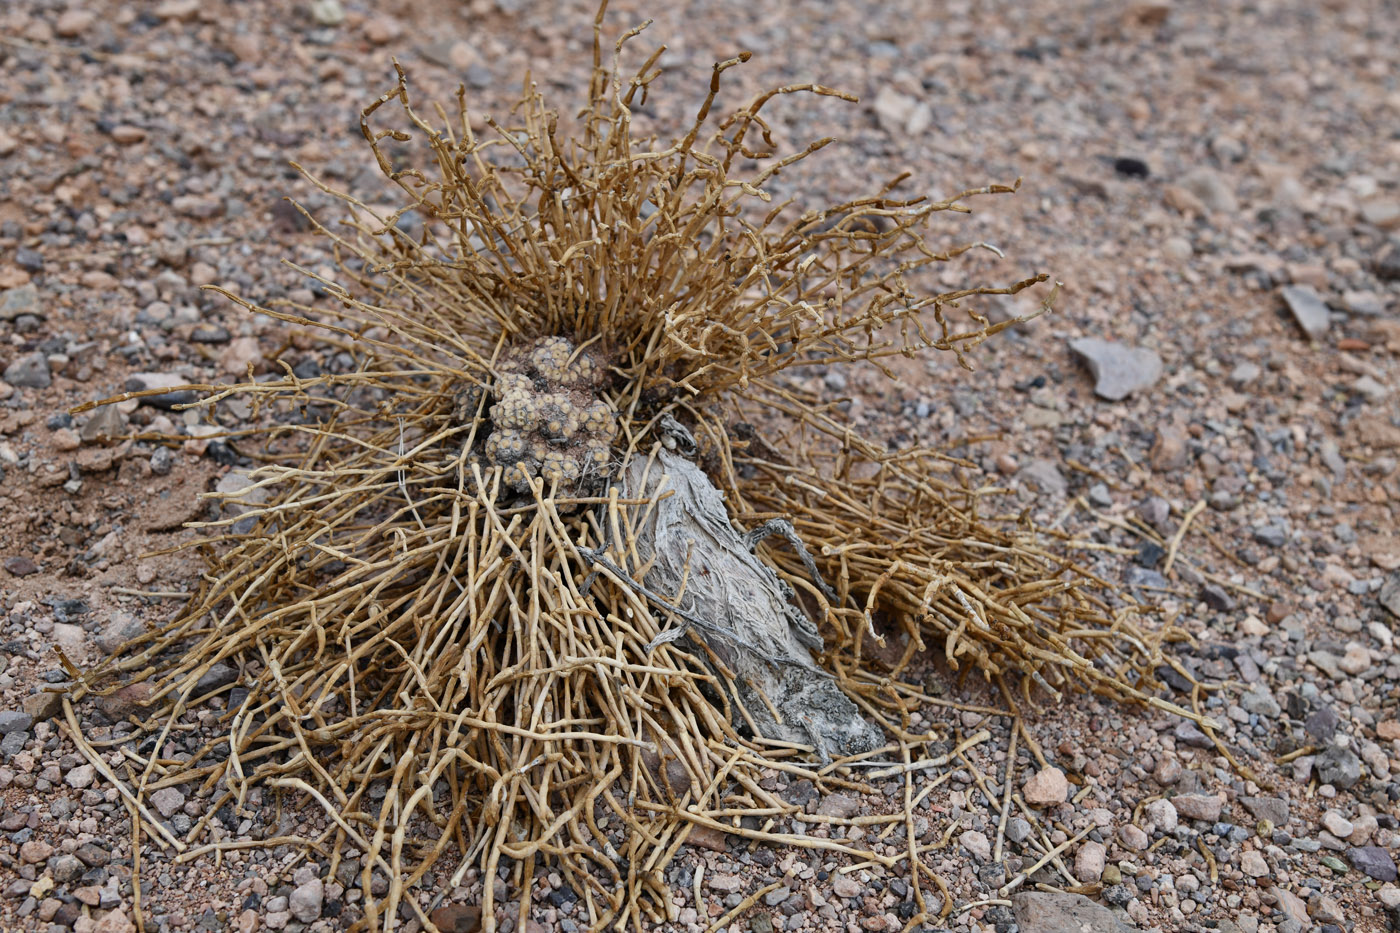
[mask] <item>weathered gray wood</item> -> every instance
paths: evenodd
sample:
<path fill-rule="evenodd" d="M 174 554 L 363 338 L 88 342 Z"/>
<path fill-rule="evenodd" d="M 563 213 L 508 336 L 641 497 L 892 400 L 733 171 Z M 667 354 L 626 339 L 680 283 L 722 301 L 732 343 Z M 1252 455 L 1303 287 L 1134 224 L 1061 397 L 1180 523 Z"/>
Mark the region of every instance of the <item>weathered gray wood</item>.
<path fill-rule="evenodd" d="M 654 460 L 635 458 L 622 477 L 627 497 L 654 496 L 670 489 L 673 494 L 652 506 L 636 534 L 641 567 L 648 568 L 640 582 L 655 595 L 673 603 L 685 584 L 672 627 L 658 641 L 701 639 L 738 681 L 737 697 L 763 737 L 814 746 L 821 761 L 869 750 L 882 743 L 881 733 L 863 719 L 857 707 L 813 660 L 812 651 L 822 649 L 822 639 L 814 623 L 797 604 L 790 586 L 752 552 L 756 539 L 739 531 L 731 523 L 722 494 L 695 463 L 678 452 L 662 449 Z M 757 692 L 762 691 L 782 719 L 776 719 Z M 735 725 L 747 725 L 736 715 Z"/>

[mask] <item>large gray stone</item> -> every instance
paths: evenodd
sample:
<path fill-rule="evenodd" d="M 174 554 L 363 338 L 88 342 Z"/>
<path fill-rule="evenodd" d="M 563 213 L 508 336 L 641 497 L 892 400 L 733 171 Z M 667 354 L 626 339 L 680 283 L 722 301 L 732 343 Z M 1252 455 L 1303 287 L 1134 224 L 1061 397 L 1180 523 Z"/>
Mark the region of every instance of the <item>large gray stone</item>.
<path fill-rule="evenodd" d="M 1242 797 L 1238 800 L 1248 812 L 1258 820 L 1268 820 L 1278 827 L 1286 826 L 1289 822 L 1290 812 L 1289 802 L 1285 799 L 1280 797 Z"/>
<path fill-rule="evenodd" d="M 6 710 L 8 711 L 0 711 L 0 735 L 5 735 L 15 732 L 24 732 L 30 729 L 34 721 L 33 716 L 26 712 Z"/>
<path fill-rule="evenodd" d="M 1046 459 L 1037 459 L 1032 461 L 1020 470 L 1018 475 L 1033 485 L 1044 493 L 1057 496 L 1063 496 L 1067 490 L 1067 482 L 1057 466 L 1053 461 Z"/>
<path fill-rule="evenodd" d="M 1262 684 L 1256 683 L 1241 696 L 1240 704 L 1245 711 L 1270 719 L 1274 719 L 1280 716 L 1282 711 L 1277 701 L 1267 687 Z"/>
<path fill-rule="evenodd" d="M 1394 882 L 1397 877 L 1397 867 L 1392 857 L 1385 848 L 1378 846 L 1351 847 L 1346 854 L 1353 867 L 1375 880 L 1383 882 Z"/>
<path fill-rule="evenodd" d="M 1069 342 L 1070 349 L 1085 362 L 1095 380 L 1095 394 L 1102 398 L 1113 401 L 1121 400 L 1136 392 L 1149 388 L 1159 379 L 1162 371 L 1162 361 L 1156 352 L 1145 348 L 1136 348 L 1095 337 L 1084 337 Z"/>
<path fill-rule="evenodd" d="M 129 613 L 115 610 L 94 636 L 94 642 L 99 649 L 109 655 L 114 654 L 127 642 L 143 633 L 145 629 L 144 624 Z"/>
<path fill-rule="evenodd" d="M 1330 314 L 1325 303 L 1312 286 L 1304 285 L 1292 285 L 1282 288 L 1281 293 L 1284 301 L 1295 320 L 1311 340 L 1318 340 L 1325 335 L 1330 326 Z"/>
<path fill-rule="evenodd" d="M 1053 892 L 1022 892 L 1012 897 L 1013 912 L 1021 933 L 1127 933 L 1137 928 L 1122 921 L 1109 909 L 1081 895 Z"/>
<path fill-rule="evenodd" d="M 1315 764 L 1319 780 L 1342 790 L 1350 789 L 1361 780 L 1361 763 L 1356 754 L 1349 750 L 1334 745 L 1325 750 L 1317 759 Z"/>
<path fill-rule="evenodd" d="M 1400 617 L 1400 570 L 1390 574 L 1382 585 L 1379 595 L 1379 603 L 1396 617 Z"/>
<path fill-rule="evenodd" d="M 178 788 L 166 787 L 156 791 L 150 795 L 150 802 L 161 815 L 167 819 L 173 817 L 183 806 L 185 802 L 185 796 Z"/>
<path fill-rule="evenodd" d="M 30 283 L 23 286 L 7 290 L 0 297 L 0 319 L 7 320 L 13 320 L 22 315 L 29 315 L 40 316 L 38 301 L 38 293 L 36 287 Z"/>
<path fill-rule="evenodd" d="M 210 668 L 197 682 L 191 696 L 192 700 L 233 683 L 238 679 L 238 671 L 228 665 L 221 663 L 215 663 Z"/>
<path fill-rule="evenodd" d="M 47 388 L 51 383 L 51 373 L 47 357 L 41 352 L 37 351 L 17 358 L 4 371 L 4 381 L 14 386 L 30 388 Z"/>
<path fill-rule="evenodd" d="M 116 405 L 107 405 L 98 408 L 79 430 L 82 441 L 91 442 L 102 440 L 113 440 L 125 436 L 126 426 L 120 411 Z"/>

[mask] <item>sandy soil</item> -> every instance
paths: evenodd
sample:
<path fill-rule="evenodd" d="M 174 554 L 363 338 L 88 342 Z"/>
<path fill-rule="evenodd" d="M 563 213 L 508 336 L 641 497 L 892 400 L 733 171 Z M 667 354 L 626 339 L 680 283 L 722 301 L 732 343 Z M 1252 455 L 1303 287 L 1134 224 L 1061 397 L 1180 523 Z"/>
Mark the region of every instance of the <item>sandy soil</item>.
<path fill-rule="evenodd" d="M 1171 719 L 1078 697 L 1045 713 L 1031 728 L 1048 761 L 1009 756 L 1006 720 L 935 706 L 930 719 L 994 732 L 929 800 L 923 831 L 952 841 L 928 859 L 951 889 L 946 929 L 1008 932 L 1018 923 L 994 892 L 1044 851 L 1086 831 L 1038 881 L 1082 890 L 1142 929 L 1385 930 L 1393 913 L 1400 761 L 1400 656 L 1393 643 L 1400 589 L 1400 20 L 1388 2 L 1283 3 L 859 2 L 612 4 L 611 29 L 654 17 L 650 41 L 669 45 L 668 70 L 639 120 L 667 132 L 689 120 L 715 61 L 752 50 L 720 99 L 732 105 L 771 85 L 815 80 L 860 95 L 860 104 L 797 95 L 774 108 L 776 137 L 788 147 L 831 134 L 839 142 L 772 185 L 774 195 L 813 205 L 865 192 L 907 170 L 906 192 L 936 195 L 1022 178 L 1017 196 L 981 199 L 946 231 L 949 245 L 974 239 L 999 246 L 949 268 L 945 285 L 1047 272 L 1062 284 L 1055 312 L 984 346 L 971 376 L 943 358 L 904 365 L 900 383 L 812 372 L 807 383 L 892 444 L 939 443 L 977 463 L 1041 522 L 1085 535 L 1095 571 L 1146 593 L 1200 640 L 1174 655 L 1185 668 L 1226 685 L 1206 701 L 1256 784 Z M 28 0 L 0 8 L 0 610 L 0 927 L 121 931 L 132 925 L 130 826 L 115 789 L 80 762 L 38 690 L 67 680 L 54 647 L 78 663 L 97 658 L 134 629 L 166 619 L 198 569 L 188 556 L 155 553 L 187 541 L 230 457 L 195 416 L 128 403 L 115 427 L 67 413 L 148 373 L 201 384 L 276 365 L 334 365 L 333 352 L 199 289 L 212 282 L 258 301 L 322 298 L 287 261 L 328 271 L 330 253 L 282 197 L 323 208 L 328 200 L 287 165 L 293 159 L 372 203 L 388 194 L 358 131 L 358 110 L 391 87 L 396 56 L 422 99 L 448 102 L 463 81 L 476 114 L 506 111 L 526 70 L 566 114 L 587 84 L 592 5 L 511 0 L 344 5 L 258 0 L 69 3 Z M 901 929 L 909 890 L 899 876 L 711 834 L 674 862 L 675 930 L 705 930 L 748 892 L 783 881 L 730 929 Z M 284 848 L 177 865 L 153 848 L 144 872 L 147 929 L 343 929 L 358 912 L 355 885 L 331 878 L 313 911 L 304 892 L 321 867 Z M 1069 779 L 1071 800 L 1039 811 L 1036 836 L 1013 842 L 990 799 L 1053 766 Z M 532 929 L 586 929 L 576 896 L 546 874 L 538 879 Z M 1070 342 L 1101 337 L 1144 354 L 1096 381 Z M 226 821 L 229 838 L 295 827 L 300 817 L 269 802 L 265 828 Z M 205 813 L 190 787 L 161 814 L 178 834 Z M 178 448 L 99 437 L 128 430 L 185 432 Z M 123 711 L 89 706 L 84 721 L 112 735 Z M 1028 311 L 1043 293 L 984 306 L 994 316 Z M 444 903 L 472 903 L 483 882 L 473 871 Z M 948 681 L 945 696 L 970 703 L 992 698 Z M 1116 376 L 1133 390 L 1118 401 L 1101 397 Z M 881 799 L 836 803 L 866 813 Z"/>

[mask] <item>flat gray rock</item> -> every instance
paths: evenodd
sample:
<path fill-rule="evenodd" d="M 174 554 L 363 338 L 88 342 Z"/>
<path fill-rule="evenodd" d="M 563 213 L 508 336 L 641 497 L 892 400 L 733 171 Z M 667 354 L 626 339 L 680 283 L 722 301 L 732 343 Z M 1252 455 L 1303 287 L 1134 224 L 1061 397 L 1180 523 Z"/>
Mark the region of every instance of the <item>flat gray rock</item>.
<path fill-rule="evenodd" d="M 1281 290 L 1282 297 L 1291 314 L 1310 339 L 1317 340 L 1324 336 L 1330 327 L 1330 313 L 1325 303 L 1312 286 L 1306 285 L 1289 285 Z"/>
<path fill-rule="evenodd" d="M 1284 827 L 1289 823 L 1290 809 L 1289 803 L 1286 799 L 1279 797 L 1240 797 L 1240 802 L 1247 811 L 1258 820 L 1268 820 L 1278 827 Z"/>
<path fill-rule="evenodd" d="M 1397 877 L 1397 867 L 1388 850 L 1379 846 L 1365 846 L 1348 849 L 1347 856 L 1352 866 L 1373 879 L 1384 882 L 1394 882 Z"/>
<path fill-rule="evenodd" d="M 1207 168 L 1199 168 L 1183 177 L 1180 181 L 1181 186 L 1199 199 L 1213 215 L 1233 215 L 1238 213 L 1238 202 L 1232 186 L 1225 177 Z"/>
<path fill-rule="evenodd" d="M 51 383 L 51 374 L 48 360 L 42 352 L 37 351 L 18 358 L 5 369 L 4 380 L 12 385 L 30 388 L 47 388 Z"/>
<path fill-rule="evenodd" d="M 1319 781 L 1332 785 L 1341 790 L 1346 790 L 1355 786 L 1361 779 L 1361 763 L 1356 754 L 1347 749 L 1330 746 L 1318 756 L 1315 765 Z"/>
<path fill-rule="evenodd" d="M 0 294 L 0 319 L 11 321 L 22 315 L 40 315 L 37 289 L 32 283 L 16 288 L 10 289 Z"/>
<path fill-rule="evenodd" d="M 1044 493 L 1056 496 L 1063 496 L 1067 491 L 1067 482 L 1055 462 L 1047 459 L 1037 459 L 1030 462 L 1018 472 L 1018 476 L 1032 484 Z"/>
<path fill-rule="evenodd" d="M 238 672 L 230 666 L 222 663 L 214 663 L 204 675 L 199 678 L 191 694 L 191 699 L 198 699 L 208 693 L 233 683 L 238 679 Z"/>
<path fill-rule="evenodd" d="M 1390 574 L 1382 586 L 1379 595 L 1379 603 L 1396 617 L 1400 617 L 1400 570 Z"/>
<path fill-rule="evenodd" d="M 1162 371 L 1162 361 L 1156 352 L 1145 348 L 1137 348 L 1094 337 L 1084 337 L 1069 342 L 1070 349 L 1085 362 L 1095 380 L 1095 394 L 1104 399 L 1114 401 L 1121 400 L 1136 392 L 1149 388 L 1159 379 Z"/>
<path fill-rule="evenodd" d="M 6 735 L 16 732 L 24 732 L 30 729 L 34 721 L 34 717 L 27 712 L 6 710 L 0 712 L 0 735 Z"/>
<path fill-rule="evenodd" d="M 1122 921 L 1109 909 L 1081 895 L 1055 892 L 1025 892 L 1012 896 L 1012 908 L 1021 933 L 1129 933 L 1137 928 Z"/>

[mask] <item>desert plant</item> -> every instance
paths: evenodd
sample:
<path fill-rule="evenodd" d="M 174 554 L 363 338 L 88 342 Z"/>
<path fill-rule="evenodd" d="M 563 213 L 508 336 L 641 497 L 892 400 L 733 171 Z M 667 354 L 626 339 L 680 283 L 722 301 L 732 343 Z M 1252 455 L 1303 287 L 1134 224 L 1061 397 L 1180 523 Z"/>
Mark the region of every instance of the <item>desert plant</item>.
<path fill-rule="evenodd" d="M 286 789 L 320 805 L 327 829 L 312 844 L 336 866 L 348 848 L 360 853 L 365 927 L 392 929 L 403 908 L 431 927 L 420 898 L 406 896 L 447 853 L 482 872 L 485 929 L 495 927 L 494 879 L 510 865 L 524 918 L 536 869 L 556 865 L 599 927 L 665 919 L 670 906 L 662 871 L 697 824 L 892 863 L 919 855 L 916 841 L 897 853 L 737 826 L 736 812 L 778 817 L 794 808 L 758 785 L 763 766 L 816 777 L 854 761 L 911 761 L 937 736 L 908 729 L 921 692 L 898 679 L 918 651 L 939 649 L 953 667 L 1029 693 L 1080 688 L 1147 703 L 1163 631 L 1143 628 L 1056 542 L 1021 520 L 984 515 L 989 491 L 959 481 L 952 458 L 927 449 L 888 453 L 784 381 L 792 367 L 864 364 L 935 349 L 963 355 L 1002 328 L 959 303 L 975 295 L 1016 293 L 1047 278 L 922 294 L 920 272 L 983 244 L 934 248 L 928 224 L 977 195 L 1015 190 L 991 185 L 936 202 L 894 197 L 895 186 L 815 212 L 771 203 L 764 183 L 830 140 L 779 157 L 761 110 L 780 94 L 844 95 L 811 83 L 778 88 L 716 121 L 710 116 L 722 74 L 748 56 L 720 63 L 693 123 L 668 144 L 632 135 L 631 112 L 656 80 L 658 51 L 631 75 L 619 66 L 628 32 L 604 64 L 600 11 L 589 95 L 575 140 L 560 139 L 559 120 L 530 84 L 510 123 L 478 137 L 460 93 L 455 114 L 415 111 L 404 73 L 362 116 L 365 139 L 404 200 L 390 215 L 324 185 L 352 214 L 343 228 L 311 221 L 338 253 L 340 275 L 317 278 L 338 308 L 240 306 L 319 335 L 354 358 L 348 372 L 244 382 L 208 392 L 198 406 L 251 399 L 262 425 L 228 440 L 258 460 L 236 516 L 202 524 L 206 574 L 184 611 L 85 677 L 93 693 L 143 686 L 139 734 L 159 736 L 211 695 L 228 702 L 218 733 L 186 761 L 163 761 L 151 750 L 130 798 L 191 781 L 241 811 L 255 787 Z M 907 650 L 893 666 L 869 659 L 877 615 L 908 632 Z M 174 844 L 185 858 L 235 844 L 207 839 L 208 815 Z M 400 107 L 393 128 L 377 127 L 390 102 Z M 915 892 L 934 882 L 925 869 L 911 872 Z"/>

